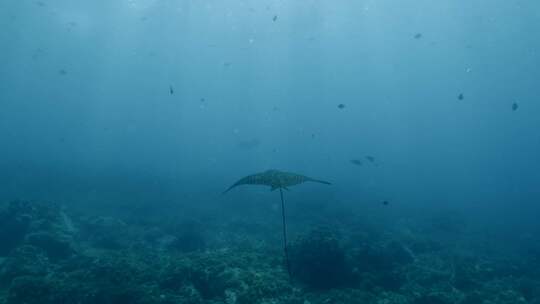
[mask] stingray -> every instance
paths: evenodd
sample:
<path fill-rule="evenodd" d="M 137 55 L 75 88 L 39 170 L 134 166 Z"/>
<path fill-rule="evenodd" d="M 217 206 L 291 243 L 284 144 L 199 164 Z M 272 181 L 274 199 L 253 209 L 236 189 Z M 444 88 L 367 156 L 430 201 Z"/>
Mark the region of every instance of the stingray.
<path fill-rule="evenodd" d="M 285 215 L 285 207 L 283 195 L 283 189 L 290 190 L 287 188 L 293 186 L 307 182 L 313 182 L 331 185 L 329 182 L 316 179 L 295 173 L 285 172 L 277 170 L 268 170 L 261 173 L 250 175 L 240 179 L 226 190 L 222 193 L 224 194 L 236 187 L 242 185 L 259 185 L 270 186 L 272 191 L 279 189 L 282 207 L 283 235 L 283 242 L 286 266 L 289 277 L 290 280 L 292 278 L 287 245 L 287 239 Z"/>

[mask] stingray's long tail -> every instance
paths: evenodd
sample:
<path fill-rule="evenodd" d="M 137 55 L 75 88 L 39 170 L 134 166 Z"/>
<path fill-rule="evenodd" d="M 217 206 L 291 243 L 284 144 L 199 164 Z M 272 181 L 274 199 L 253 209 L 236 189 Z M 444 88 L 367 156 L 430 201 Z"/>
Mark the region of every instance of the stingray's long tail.
<path fill-rule="evenodd" d="M 280 188 L 279 187 L 282 206 L 282 214 L 283 226 L 282 224 L 283 232 L 283 239 L 284 249 L 285 259 L 287 270 L 289 277 L 289 281 L 293 280 L 292 279 L 292 276 L 289 258 L 287 243 L 286 221 L 285 216 L 285 207 L 282 188 Z"/>

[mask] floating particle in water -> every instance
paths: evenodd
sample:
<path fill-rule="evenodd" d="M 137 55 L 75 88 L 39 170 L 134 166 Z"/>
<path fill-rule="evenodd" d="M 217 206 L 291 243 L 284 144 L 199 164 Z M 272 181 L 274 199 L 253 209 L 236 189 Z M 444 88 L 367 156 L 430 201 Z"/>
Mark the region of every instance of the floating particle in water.
<path fill-rule="evenodd" d="M 346 107 L 345 104 L 339 104 L 337 107 L 340 109 L 344 109 Z"/>
<path fill-rule="evenodd" d="M 170 95 L 173 95 L 174 93 L 174 89 L 172 85 L 169 86 L 169 91 Z"/>
<path fill-rule="evenodd" d="M 58 72 L 59 75 L 63 76 L 67 75 L 67 71 L 64 69 L 60 69 Z"/>
<path fill-rule="evenodd" d="M 78 23 L 74 21 L 71 21 L 67 23 L 68 30 L 70 31 L 78 26 Z"/>
<path fill-rule="evenodd" d="M 458 100 L 464 100 L 464 95 L 465 94 L 461 93 L 457 96 Z"/>
<path fill-rule="evenodd" d="M 421 39 L 423 36 L 423 34 L 421 33 L 417 33 L 414 35 L 414 39 Z"/>
<path fill-rule="evenodd" d="M 389 204 L 389 202 L 388 201 L 384 201 L 381 203 L 385 206 L 388 206 Z"/>
<path fill-rule="evenodd" d="M 278 18 L 277 14 L 276 16 L 275 14 L 273 18 L 272 17 L 273 22 L 276 22 Z"/>
<path fill-rule="evenodd" d="M 515 101 L 512 105 L 512 111 L 517 111 L 519 107 L 518 103 L 516 102 Z"/>
<path fill-rule="evenodd" d="M 39 48 L 35 50 L 32 55 L 32 59 L 34 60 L 39 58 L 45 55 L 45 51 L 43 49 Z"/>
<path fill-rule="evenodd" d="M 207 100 L 203 97 L 202 98 L 201 97 L 199 101 L 202 103 L 203 103 Z"/>

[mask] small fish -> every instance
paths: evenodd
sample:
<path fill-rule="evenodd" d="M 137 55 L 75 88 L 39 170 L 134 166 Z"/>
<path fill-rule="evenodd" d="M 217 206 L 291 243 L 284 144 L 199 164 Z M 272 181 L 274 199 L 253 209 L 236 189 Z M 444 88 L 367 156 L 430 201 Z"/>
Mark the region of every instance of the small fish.
<path fill-rule="evenodd" d="M 464 98 L 464 94 L 462 93 L 460 93 L 457 98 L 459 99 L 457 100 L 463 100 Z"/>
<path fill-rule="evenodd" d="M 203 103 L 206 101 L 205 98 L 200 98 L 200 102 Z"/>
<path fill-rule="evenodd" d="M 518 110 L 519 106 L 517 102 L 514 102 L 512 105 L 512 111 L 514 111 Z"/>
<path fill-rule="evenodd" d="M 421 39 L 423 35 L 422 33 L 418 33 L 414 35 L 414 39 Z"/>
<path fill-rule="evenodd" d="M 171 84 L 169 87 L 170 96 L 171 95 L 173 95 L 174 94 L 174 90 Z"/>
<path fill-rule="evenodd" d="M 344 109 L 346 106 L 343 104 L 339 104 L 337 107 L 340 109 Z"/>
<path fill-rule="evenodd" d="M 365 158 L 369 161 L 373 163 L 375 160 L 376 159 L 372 156 L 365 156 Z"/>
<path fill-rule="evenodd" d="M 278 18 L 277 14 L 276 16 L 275 14 L 273 18 L 272 17 L 273 22 L 276 22 Z"/>
<path fill-rule="evenodd" d="M 64 69 L 62 69 L 57 72 L 62 76 L 63 76 L 67 75 L 67 71 Z"/>
<path fill-rule="evenodd" d="M 362 161 L 357 159 L 352 159 L 354 160 L 350 160 L 351 163 L 358 166 L 362 166 Z"/>
<path fill-rule="evenodd" d="M 384 201 L 381 203 L 385 206 L 388 206 L 389 204 L 389 202 L 388 201 Z"/>

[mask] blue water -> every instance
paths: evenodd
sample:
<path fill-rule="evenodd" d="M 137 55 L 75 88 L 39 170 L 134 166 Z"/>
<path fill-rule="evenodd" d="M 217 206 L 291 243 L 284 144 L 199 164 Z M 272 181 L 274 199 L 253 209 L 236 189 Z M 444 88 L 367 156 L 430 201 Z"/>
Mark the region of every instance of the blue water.
<path fill-rule="evenodd" d="M 383 235 L 408 223 L 412 227 L 441 218 L 459 218 L 470 231 L 458 235 L 459 240 L 474 236 L 472 243 L 490 242 L 519 259 L 537 263 L 540 250 L 540 186 L 540 2 L 531 0 L 493 1 L 420 1 L 405 3 L 394 0 L 281 1 L 145 0 L 89 1 L 46 0 L 34 1 L 3 0 L 0 7 L 0 201 L 24 200 L 52 202 L 79 216 L 108 216 L 120 218 L 179 218 L 197 221 L 217 235 L 232 220 L 274 226 L 245 229 L 246 238 L 267 239 L 279 259 L 281 228 L 279 195 L 264 187 L 241 186 L 222 197 L 221 192 L 243 176 L 274 168 L 330 181 L 332 186 L 306 183 L 286 191 L 291 239 L 316 226 L 337 226 L 346 234 L 369 222 Z M 211 248 L 227 247 L 229 239 L 222 239 Z M 540 295 L 524 297 L 531 303 L 540 303 Z M 477 249 L 461 245 L 473 253 Z"/>

